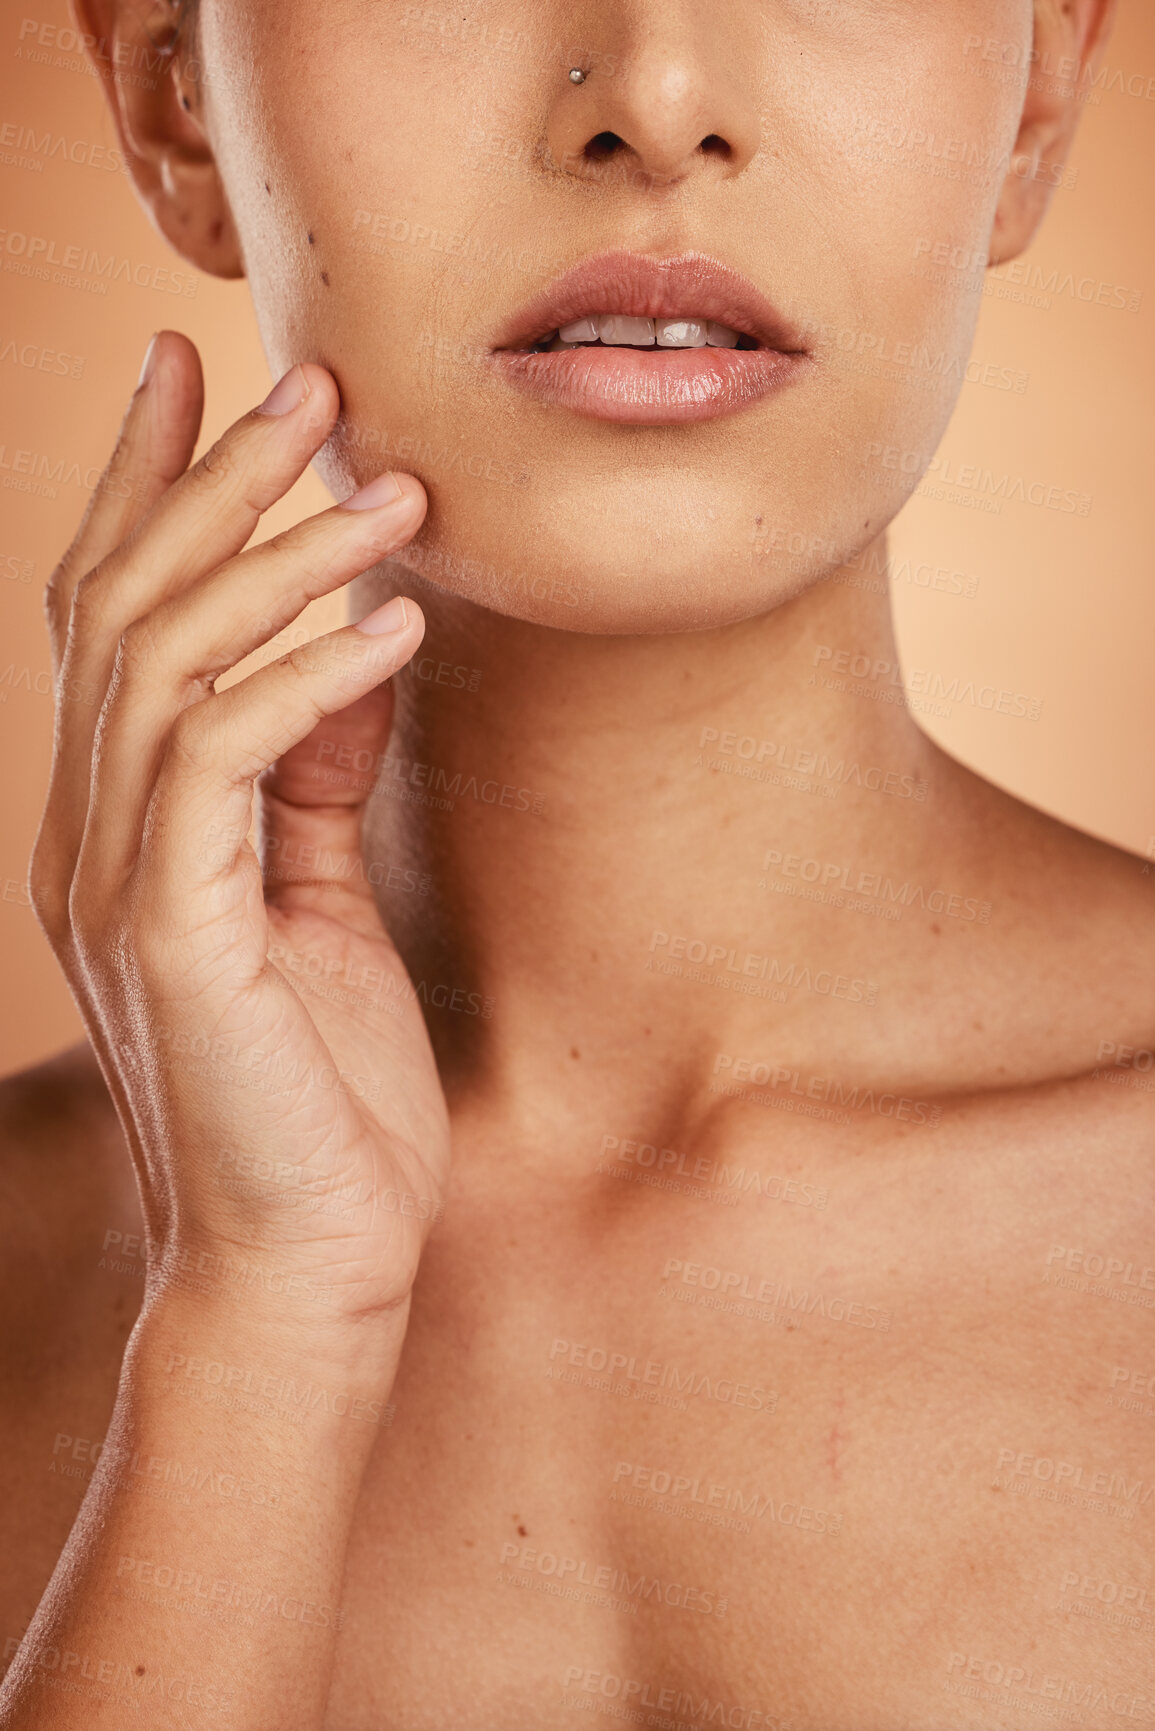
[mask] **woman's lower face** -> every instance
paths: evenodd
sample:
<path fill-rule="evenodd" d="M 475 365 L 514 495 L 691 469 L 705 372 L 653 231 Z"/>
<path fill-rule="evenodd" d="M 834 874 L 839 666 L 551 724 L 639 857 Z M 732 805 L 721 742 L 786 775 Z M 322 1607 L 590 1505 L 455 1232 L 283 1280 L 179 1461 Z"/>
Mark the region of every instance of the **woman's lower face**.
<path fill-rule="evenodd" d="M 429 521 L 404 561 L 442 589 L 519 617 L 593 633 L 701 630 L 761 614 L 851 558 L 885 528 L 934 454 L 965 372 L 996 204 L 1008 173 L 1022 107 L 1023 83 L 973 77 L 977 44 L 996 38 L 1026 68 L 1033 8 L 1000 0 L 680 3 L 644 0 L 610 9 L 498 2 L 478 18 L 424 4 L 203 3 L 198 24 L 204 122 L 218 159 L 272 367 L 315 358 L 337 376 L 345 412 L 321 468 L 340 495 L 389 466 L 417 473 L 430 493 Z"/>

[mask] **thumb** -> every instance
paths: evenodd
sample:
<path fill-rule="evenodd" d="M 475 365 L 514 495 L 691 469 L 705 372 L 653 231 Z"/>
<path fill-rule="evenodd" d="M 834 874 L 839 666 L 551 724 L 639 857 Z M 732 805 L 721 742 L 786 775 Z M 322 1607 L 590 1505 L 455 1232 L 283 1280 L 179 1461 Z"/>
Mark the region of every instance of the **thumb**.
<path fill-rule="evenodd" d="M 281 906 L 298 901 L 337 915 L 341 906 L 333 897 L 346 894 L 373 903 L 361 856 L 361 828 L 365 805 L 374 786 L 390 733 L 394 702 L 391 683 L 387 681 L 321 721 L 315 729 L 262 774 L 258 782 L 259 847 L 267 900 Z"/>

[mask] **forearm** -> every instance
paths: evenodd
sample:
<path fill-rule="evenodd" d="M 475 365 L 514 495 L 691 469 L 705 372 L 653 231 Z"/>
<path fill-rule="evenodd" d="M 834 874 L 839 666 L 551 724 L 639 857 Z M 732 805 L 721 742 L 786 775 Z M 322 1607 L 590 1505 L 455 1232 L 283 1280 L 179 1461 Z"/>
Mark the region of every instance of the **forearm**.
<path fill-rule="evenodd" d="M 404 1334 L 404 1313 L 363 1342 L 346 1337 L 331 1347 L 312 1334 L 298 1352 L 289 1326 L 182 1294 L 147 1312 L 130 1342 L 105 1452 L 54 1576 L 0 1692 L 0 1726 L 122 1731 L 128 1708 L 143 1709 L 148 1728 L 228 1726 L 229 1731 L 317 1731 L 323 1722 L 338 1628 L 346 1546 L 363 1475 L 383 1420 Z"/>

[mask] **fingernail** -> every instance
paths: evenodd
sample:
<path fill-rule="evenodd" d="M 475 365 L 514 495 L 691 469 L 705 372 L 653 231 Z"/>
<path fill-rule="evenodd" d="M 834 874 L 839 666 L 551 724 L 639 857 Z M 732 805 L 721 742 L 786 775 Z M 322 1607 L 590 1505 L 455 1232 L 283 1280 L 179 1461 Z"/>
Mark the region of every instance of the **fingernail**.
<path fill-rule="evenodd" d="M 369 635 L 382 635 L 399 632 L 407 623 L 407 612 L 404 599 L 396 596 L 358 622 L 356 628 L 363 633 Z"/>
<path fill-rule="evenodd" d="M 385 473 L 367 484 L 342 502 L 342 509 L 359 510 L 376 508 L 392 503 L 403 496 L 403 491 L 393 473 Z"/>
<path fill-rule="evenodd" d="M 298 407 L 309 393 L 308 382 L 300 366 L 294 366 L 273 388 L 256 412 L 272 416 L 283 415 Z"/>
<path fill-rule="evenodd" d="M 157 344 L 157 334 L 153 334 L 144 355 L 136 387 L 138 391 L 149 382 L 154 372 Z"/>

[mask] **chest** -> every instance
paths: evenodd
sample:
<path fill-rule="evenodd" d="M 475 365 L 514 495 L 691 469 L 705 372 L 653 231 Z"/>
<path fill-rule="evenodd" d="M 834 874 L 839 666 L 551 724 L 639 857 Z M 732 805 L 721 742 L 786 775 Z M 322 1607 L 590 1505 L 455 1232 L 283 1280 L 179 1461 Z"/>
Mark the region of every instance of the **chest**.
<path fill-rule="evenodd" d="M 899 1731 L 1058 1717 L 1093 1728 L 1151 1716 L 1147 1661 L 1155 1628 L 1155 1279 L 1148 1148 L 1089 1101 L 1085 1115 L 1036 1102 L 1026 1116 L 956 1110 L 932 1126 L 878 1114 L 847 1123 L 737 1114 L 674 1147 L 618 1134 L 551 1151 L 462 1152 L 443 1229 L 429 1242 L 400 1373 L 354 1521 L 327 1731 L 580 1727 L 601 1716 L 642 1724 Z M 4 1633 L 17 1634 L 39 1598 L 84 1492 L 114 1392 L 131 1271 L 107 1270 L 107 1317 L 96 1305 L 24 1402 L 13 1450 Z"/>
<path fill-rule="evenodd" d="M 1155 1274 L 1142 1147 L 1117 1139 L 1106 1170 L 1058 1118 L 993 1142 L 960 1116 L 923 1137 L 855 1124 L 856 1143 L 729 1124 L 688 1151 L 607 1148 L 586 1177 L 502 1187 L 497 1171 L 478 1170 L 429 1257 L 401 1372 L 353 1535 L 331 1731 L 444 1725 L 581 1727 L 589 1714 L 654 1725 L 843 1726 L 891 1731 L 1037 1712 L 1094 1727 L 1155 1713 L 1146 1662 L 1155 1628 Z"/>

